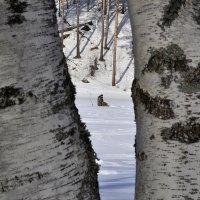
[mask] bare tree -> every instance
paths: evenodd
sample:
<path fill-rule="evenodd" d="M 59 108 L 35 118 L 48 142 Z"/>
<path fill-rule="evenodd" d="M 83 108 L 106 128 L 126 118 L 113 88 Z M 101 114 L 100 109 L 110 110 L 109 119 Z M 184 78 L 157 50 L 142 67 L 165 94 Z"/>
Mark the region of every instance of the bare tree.
<path fill-rule="evenodd" d="M 100 52 L 100 56 L 99 60 L 102 61 L 104 61 L 103 50 L 104 36 L 104 28 L 105 14 L 105 1 L 107 0 L 102 0 L 102 7 L 101 11 L 102 15 L 102 28 L 101 43 Z"/>
<path fill-rule="evenodd" d="M 132 93 L 135 109 L 137 129 L 136 140 L 136 179 L 135 200 L 156 200 L 160 199 L 167 200 L 186 200 L 199 199 L 200 177 L 199 169 L 200 169 L 200 82 L 200 23 L 199 19 L 200 1 L 192 1 L 152 0 L 147 2 L 146 0 L 129 0 L 129 11 L 132 27 L 134 39 L 135 71 L 135 78 L 132 88 Z M 182 27 L 191 27 L 186 29 Z"/>
<path fill-rule="evenodd" d="M 77 48 L 76 57 L 74 58 L 81 58 L 80 53 L 80 40 L 79 29 L 80 21 L 79 23 L 80 9 L 80 0 L 76 0 L 77 4 L 77 9 L 76 7 L 77 13 Z"/>
<path fill-rule="evenodd" d="M 20 200 L 24 199 L 31 200 L 61 200 L 65 199 L 76 200 L 99 200 L 97 176 L 98 167 L 95 161 L 96 157 L 89 138 L 89 134 L 81 120 L 74 102 L 74 98 L 75 89 L 71 81 L 67 68 L 65 58 L 60 45 L 60 39 L 57 26 L 54 0 L 42 0 L 36 1 L 28 0 L 13 6 L 13 1 L 1 1 L 0 12 L 0 50 L 1 54 L 0 59 L 0 148 L 0 200 Z"/>
<path fill-rule="evenodd" d="M 113 55 L 113 64 L 112 79 L 112 86 L 115 86 L 116 84 L 115 78 L 116 76 L 116 61 L 117 45 L 118 29 L 118 14 L 119 4 L 118 0 L 115 0 L 116 7 L 115 18 L 115 25 L 114 36 L 114 40 Z"/>
<path fill-rule="evenodd" d="M 110 9 L 110 0 L 106 0 L 106 25 L 105 38 L 104 49 L 109 49 L 108 44 L 108 39 L 109 27 L 109 23 Z"/>

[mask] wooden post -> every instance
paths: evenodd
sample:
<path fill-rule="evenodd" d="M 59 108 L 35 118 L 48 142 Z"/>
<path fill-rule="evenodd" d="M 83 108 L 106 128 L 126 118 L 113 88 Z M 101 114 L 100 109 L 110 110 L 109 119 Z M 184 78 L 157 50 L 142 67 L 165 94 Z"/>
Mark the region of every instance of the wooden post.
<path fill-rule="evenodd" d="M 104 35 L 104 18 L 105 14 L 104 16 L 105 12 L 105 0 L 102 0 L 102 5 L 103 3 L 102 8 L 102 30 L 101 43 L 100 56 L 99 60 L 102 61 L 104 61 L 103 53 L 103 49 Z"/>
<path fill-rule="evenodd" d="M 109 24 L 109 17 L 110 13 L 109 15 L 110 7 L 110 0 L 106 0 L 106 5 L 107 3 L 106 9 L 107 7 L 106 16 L 106 27 L 105 38 L 104 49 L 109 49 L 107 43 L 108 38 Z"/>
<path fill-rule="evenodd" d="M 118 29 L 118 0 L 116 0 L 116 7 L 115 22 L 115 27 L 114 36 L 114 40 L 113 55 L 113 64 L 112 79 L 112 86 L 115 86 L 116 84 L 115 78 L 116 74 L 116 57 L 117 45 Z"/>
<path fill-rule="evenodd" d="M 80 53 L 80 44 L 79 29 L 79 22 L 80 8 L 80 0 L 77 0 L 77 51 L 76 58 L 81 58 Z"/>

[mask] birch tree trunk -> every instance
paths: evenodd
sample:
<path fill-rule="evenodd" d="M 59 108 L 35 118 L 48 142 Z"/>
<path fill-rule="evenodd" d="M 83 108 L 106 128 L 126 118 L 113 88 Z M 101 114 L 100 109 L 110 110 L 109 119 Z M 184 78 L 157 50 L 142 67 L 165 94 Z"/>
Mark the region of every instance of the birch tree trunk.
<path fill-rule="evenodd" d="M 56 19 L 56 12 L 55 5 L 53 0 L 38 0 L 16 1 L 1 1 L 0 12 L 0 112 L 0 200 L 62 200 L 99 200 L 97 176 L 98 167 L 95 161 L 96 157 L 91 145 L 85 125 L 81 121 L 74 103 L 74 96 L 75 90 L 70 79 L 61 46 Z"/>
<path fill-rule="evenodd" d="M 118 10 L 119 4 L 118 0 L 115 0 L 116 6 L 115 21 L 115 27 L 114 36 L 114 40 L 113 55 L 113 63 L 112 78 L 112 86 L 115 86 L 116 84 L 116 61 L 117 45 L 118 29 Z"/>
<path fill-rule="evenodd" d="M 133 83 L 132 91 L 135 108 L 137 125 L 136 146 L 136 152 L 137 168 L 135 200 L 199 200 L 200 176 L 200 88 L 200 12 L 200 2 L 197 0 L 182 0 L 178 1 L 170 0 L 129 0 L 129 11 L 131 20 L 134 39 L 135 63 L 135 79 Z"/>

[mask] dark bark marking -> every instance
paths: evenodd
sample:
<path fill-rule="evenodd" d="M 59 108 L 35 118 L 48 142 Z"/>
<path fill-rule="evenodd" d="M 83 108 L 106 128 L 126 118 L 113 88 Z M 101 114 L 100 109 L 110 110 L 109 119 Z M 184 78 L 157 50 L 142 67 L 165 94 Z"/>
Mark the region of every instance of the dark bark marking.
<path fill-rule="evenodd" d="M 152 72 L 154 71 L 160 74 L 162 74 L 164 70 L 167 70 L 171 72 L 171 74 L 174 72 L 178 71 L 183 72 L 189 70 L 188 63 L 191 60 L 187 60 L 183 50 L 176 44 L 171 44 L 164 48 L 162 47 L 158 49 L 154 49 L 154 48 L 149 49 L 149 52 L 151 55 L 147 65 L 146 66 L 142 72 L 143 72 L 143 75 L 146 72 Z"/>
<path fill-rule="evenodd" d="M 63 102 L 56 103 L 56 104 L 52 106 L 52 112 L 55 114 L 62 110 L 66 107 L 67 104 L 66 101 L 61 101 Z"/>
<path fill-rule="evenodd" d="M 7 87 L 0 88 L 0 109 L 1 109 L 15 105 L 19 105 L 25 102 L 26 99 L 25 94 L 21 88 L 15 88 L 12 86 L 5 86 Z"/>
<path fill-rule="evenodd" d="M 148 156 L 144 153 L 146 152 L 137 152 L 136 155 L 136 159 L 139 161 L 143 161 L 147 160 Z"/>
<path fill-rule="evenodd" d="M 184 122 L 180 122 L 173 124 L 171 128 L 165 128 L 161 133 L 162 138 L 166 141 L 170 140 L 174 141 L 178 141 L 181 143 L 191 144 L 194 143 L 199 142 L 200 138 L 200 124 L 197 120 L 197 118 L 193 118 L 195 117 L 191 118 L 188 121 Z"/>
<path fill-rule="evenodd" d="M 194 11 L 192 16 L 195 22 L 199 25 L 200 25 L 200 4 L 199 0 L 193 0 L 192 5 L 193 3 L 193 11 Z"/>
<path fill-rule="evenodd" d="M 55 133 L 55 137 L 57 141 L 58 140 L 59 142 L 63 141 L 69 137 L 69 136 L 73 136 L 75 132 L 75 128 L 74 127 L 69 129 L 70 130 L 65 130 L 67 129 L 66 125 L 65 127 L 60 127 L 60 126 L 56 129 L 50 130 L 50 132 Z"/>
<path fill-rule="evenodd" d="M 150 137 L 150 140 L 154 140 L 155 138 L 154 134 L 153 136 L 152 134 Z"/>
<path fill-rule="evenodd" d="M 35 104 L 38 100 L 38 97 L 31 91 L 27 92 L 27 95 L 25 96 L 29 97 L 35 101 Z"/>
<path fill-rule="evenodd" d="M 57 25 L 57 21 L 56 14 L 57 10 L 56 8 L 55 1 L 49 0 L 51 1 L 42 1 L 44 8 L 45 11 L 50 11 L 49 14 L 49 18 L 44 21 L 46 21 L 48 26 L 53 27 L 56 25 Z M 56 38 L 58 35 L 55 35 Z"/>
<path fill-rule="evenodd" d="M 173 80 L 173 76 L 171 75 L 167 75 L 162 77 L 161 78 L 161 86 L 167 89 L 170 87 L 171 83 Z"/>
<path fill-rule="evenodd" d="M 194 188 L 192 188 L 190 192 L 191 195 L 198 194 L 199 190 L 200 189 Z"/>
<path fill-rule="evenodd" d="M 200 64 L 199 62 L 197 68 L 193 68 L 191 69 L 189 74 L 185 77 L 185 79 L 188 83 L 199 84 L 200 84 Z"/>
<path fill-rule="evenodd" d="M 151 114 L 157 118 L 163 119 L 164 120 L 171 119 L 175 117 L 175 115 L 172 108 L 172 101 L 168 99 L 164 99 L 158 96 L 154 97 L 153 97 L 147 92 L 142 89 L 139 84 L 136 80 L 134 80 L 132 88 L 133 99 L 137 99 L 142 103 L 149 114 Z M 137 101 L 135 101 L 135 106 L 137 103 Z"/>
<path fill-rule="evenodd" d="M 187 196 L 183 196 L 184 200 L 196 200 Z"/>
<path fill-rule="evenodd" d="M 28 4 L 26 3 L 28 2 L 16 0 L 5 0 L 9 5 L 10 7 L 7 9 L 10 10 L 14 13 L 21 13 L 25 12 Z"/>
<path fill-rule="evenodd" d="M 184 79 L 184 82 L 181 83 L 180 88 L 183 92 L 188 93 L 192 93 L 199 92 L 200 90 L 200 62 L 196 68 L 189 68 L 189 69 L 186 74 L 185 72 L 183 75 L 182 75 Z"/>
<path fill-rule="evenodd" d="M 23 15 L 15 14 L 13 15 L 12 15 L 8 17 L 8 22 L 7 20 L 8 25 L 21 24 L 25 21 L 26 21 L 25 17 Z"/>
<path fill-rule="evenodd" d="M 59 94 L 64 92 L 65 93 L 65 97 L 64 97 L 63 101 L 59 101 L 59 103 L 53 104 L 52 107 L 52 111 L 54 114 L 60 111 L 66 107 L 67 105 L 71 105 L 75 101 L 75 97 L 76 91 L 74 85 L 72 84 L 71 77 L 69 75 L 68 71 L 68 67 L 65 61 L 65 58 L 63 57 L 60 62 L 59 65 L 64 65 L 64 69 L 62 75 L 64 77 L 63 81 L 59 81 L 54 84 L 54 88 L 52 92 L 51 91 L 51 95 L 58 95 L 59 97 Z"/>
<path fill-rule="evenodd" d="M 170 0 L 168 6 L 167 4 L 164 8 L 164 12 L 163 16 L 161 20 L 161 25 L 159 22 L 158 24 L 163 30 L 164 28 L 165 27 L 170 27 L 173 21 L 179 16 L 179 12 L 182 6 L 185 6 L 186 0 Z"/>
<path fill-rule="evenodd" d="M 200 91 L 200 62 L 196 68 L 188 66 L 191 61 L 191 60 L 187 59 L 185 54 L 183 50 L 176 44 L 170 44 L 165 48 L 161 48 L 157 49 L 151 48 L 149 51 L 151 55 L 148 62 L 146 66 L 143 70 L 142 73 L 144 74 L 148 72 L 156 72 L 161 75 L 161 86 L 167 89 L 169 88 L 172 81 L 174 81 L 180 83 L 180 87 L 183 92 L 192 93 Z M 178 79 L 176 75 L 173 74 L 178 71 L 180 75 L 182 80 Z"/>
<path fill-rule="evenodd" d="M 13 14 L 14 15 L 8 16 L 8 19 L 7 24 L 12 25 L 17 24 L 21 24 L 25 21 L 26 21 L 25 17 L 21 14 L 25 12 L 28 5 L 27 2 L 23 1 L 15 0 L 5 0 L 9 5 L 8 10 L 10 10 Z"/>
<path fill-rule="evenodd" d="M 55 3 L 55 1 L 51 1 L 53 0 L 49 1 L 45 1 L 41 2 L 43 3 L 45 7 L 44 6 L 44 10 L 53 10 L 55 14 L 57 10 Z"/>
<path fill-rule="evenodd" d="M 22 176 L 16 176 L 12 178 L 8 179 L 6 178 L 5 180 L 1 181 L 1 190 L 2 194 L 3 192 L 7 192 L 15 189 L 24 185 L 32 183 L 34 181 L 39 180 L 47 176 L 48 176 L 48 175 L 47 171 L 46 173 L 37 172 L 33 172 L 33 173 L 21 175 Z"/>
<path fill-rule="evenodd" d="M 194 12 L 196 13 L 194 14 L 193 15 L 194 22 L 195 20 L 197 24 L 200 25 L 200 9 Z"/>

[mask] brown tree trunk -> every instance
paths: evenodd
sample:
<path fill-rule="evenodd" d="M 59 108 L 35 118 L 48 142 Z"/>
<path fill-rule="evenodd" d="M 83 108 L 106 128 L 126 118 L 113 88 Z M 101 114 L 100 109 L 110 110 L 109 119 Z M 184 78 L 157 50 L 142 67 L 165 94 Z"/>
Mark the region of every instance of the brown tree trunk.
<path fill-rule="evenodd" d="M 81 58 L 80 53 L 80 39 L 79 30 L 79 26 L 80 22 L 79 22 L 80 8 L 80 0 L 77 0 L 77 9 L 76 7 L 77 11 L 77 51 L 75 59 L 76 58 Z"/>
<path fill-rule="evenodd" d="M 108 44 L 108 39 L 109 27 L 109 22 L 110 8 L 110 0 L 106 0 L 106 6 L 107 4 L 106 9 L 107 7 L 106 16 L 106 25 L 105 38 L 104 49 L 109 49 L 108 46 L 107 42 Z"/>
<path fill-rule="evenodd" d="M 100 56 L 99 60 L 102 61 L 104 61 L 103 53 L 103 49 L 104 35 L 104 26 L 105 14 L 104 16 L 105 10 L 105 0 L 102 0 L 102 12 L 101 10 L 102 14 L 102 32 L 101 41 Z"/>
<path fill-rule="evenodd" d="M 118 10 L 119 4 L 118 0 L 114 0 L 116 1 L 116 6 L 115 21 L 115 27 L 114 36 L 114 40 L 113 55 L 113 64 L 112 79 L 112 86 L 115 86 L 116 84 L 115 78 L 116 76 L 116 61 L 117 45 L 118 29 Z"/>

